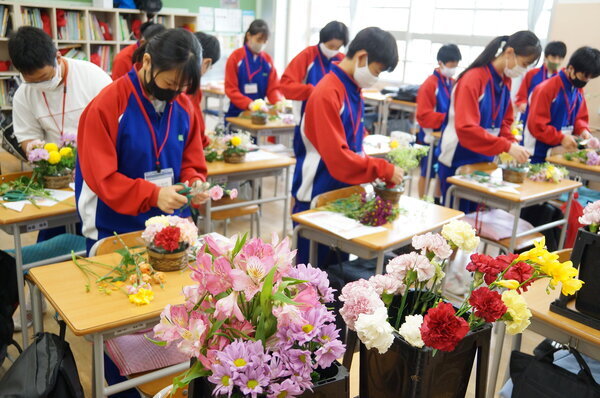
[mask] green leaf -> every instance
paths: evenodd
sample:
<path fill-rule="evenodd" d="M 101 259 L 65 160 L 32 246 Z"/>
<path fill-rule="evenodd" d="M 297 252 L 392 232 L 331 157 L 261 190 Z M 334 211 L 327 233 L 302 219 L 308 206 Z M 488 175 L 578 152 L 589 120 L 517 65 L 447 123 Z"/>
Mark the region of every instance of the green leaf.
<path fill-rule="evenodd" d="M 248 233 L 245 233 L 240 239 L 238 236 L 238 239 L 234 248 L 232 252 L 232 259 L 236 257 L 237 255 L 241 250 L 245 244 L 248 236 Z"/>
<path fill-rule="evenodd" d="M 286 304 L 299 306 L 303 304 L 294 301 L 281 292 L 276 292 L 273 296 L 273 301 L 281 302 Z"/>
<path fill-rule="evenodd" d="M 214 322 L 208 334 L 208 338 L 212 337 L 221 327 L 225 321 L 227 319 L 222 319 L 224 320 L 218 320 Z"/>
<path fill-rule="evenodd" d="M 166 346 L 167 344 L 167 342 L 165 341 L 161 341 L 155 340 L 151 338 L 144 334 L 144 337 L 149 341 L 158 346 Z"/>
<path fill-rule="evenodd" d="M 187 371 L 173 379 L 173 388 L 171 392 L 172 397 L 178 389 L 183 388 L 189 384 L 193 380 L 200 377 L 205 377 L 210 375 L 211 373 L 209 370 L 205 369 L 200 361 L 196 361 Z"/>

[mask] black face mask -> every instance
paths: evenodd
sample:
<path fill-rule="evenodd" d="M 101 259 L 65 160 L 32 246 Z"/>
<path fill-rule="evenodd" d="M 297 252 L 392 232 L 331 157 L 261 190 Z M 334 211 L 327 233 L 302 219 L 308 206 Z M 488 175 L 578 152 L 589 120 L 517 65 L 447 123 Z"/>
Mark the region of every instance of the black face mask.
<path fill-rule="evenodd" d="M 582 88 L 586 86 L 587 82 L 585 81 L 583 81 L 575 77 L 571 80 L 574 87 L 578 88 Z"/>
<path fill-rule="evenodd" d="M 148 94 L 159 100 L 168 102 L 172 101 L 175 97 L 181 93 L 181 91 L 174 90 L 161 88 L 157 85 L 154 77 L 148 82 L 146 82 L 146 73 L 144 70 L 144 88 Z"/>

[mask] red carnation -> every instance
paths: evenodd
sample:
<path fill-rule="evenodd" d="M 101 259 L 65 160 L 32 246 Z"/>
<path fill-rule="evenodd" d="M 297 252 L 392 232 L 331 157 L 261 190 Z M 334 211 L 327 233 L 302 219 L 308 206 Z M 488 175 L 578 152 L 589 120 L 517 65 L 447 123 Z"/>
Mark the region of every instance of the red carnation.
<path fill-rule="evenodd" d="M 172 226 L 167 226 L 155 235 L 154 242 L 154 246 L 161 247 L 167 251 L 171 252 L 179 248 L 180 230 L 178 227 Z"/>
<path fill-rule="evenodd" d="M 479 254 L 475 253 L 470 256 L 471 262 L 467 265 L 466 269 L 471 272 L 479 272 L 484 274 L 484 279 L 485 283 L 489 285 L 495 281 L 498 274 L 506 268 L 506 266 L 502 267 L 503 262 L 484 254 Z"/>
<path fill-rule="evenodd" d="M 468 302 L 475 308 L 475 315 L 483 319 L 487 322 L 493 322 L 502 317 L 506 313 L 507 308 L 501 298 L 501 296 L 498 292 L 493 291 L 486 287 L 480 287 L 472 292 Z"/>
<path fill-rule="evenodd" d="M 439 303 L 437 307 L 429 309 L 425 316 L 420 330 L 423 341 L 427 346 L 443 351 L 452 352 L 458 343 L 462 340 L 469 330 L 469 325 L 464 319 L 456 316 L 455 311 L 452 305 L 448 303 Z"/>
<path fill-rule="evenodd" d="M 534 268 L 529 264 L 525 262 L 518 262 L 518 263 L 509 268 L 509 269 L 504 275 L 504 279 L 511 279 L 519 281 L 521 283 L 523 283 L 533 276 L 534 272 Z M 524 290 L 522 291 L 527 291 L 527 287 L 533 282 L 533 279 L 520 287 Z"/>

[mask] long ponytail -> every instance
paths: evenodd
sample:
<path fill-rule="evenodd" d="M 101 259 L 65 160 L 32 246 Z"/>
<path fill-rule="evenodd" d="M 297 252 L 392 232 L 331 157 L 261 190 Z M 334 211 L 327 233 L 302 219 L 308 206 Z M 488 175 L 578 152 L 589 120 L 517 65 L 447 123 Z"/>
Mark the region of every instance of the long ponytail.
<path fill-rule="evenodd" d="M 533 56 L 538 60 L 542 52 L 541 44 L 538 38 L 533 32 L 525 30 L 526 31 L 519 31 L 509 36 L 499 36 L 495 38 L 486 46 L 481 54 L 459 75 L 458 79 L 462 78 L 466 72 L 474 68 L 484 66 L 491 62 L 505 51 L 507 47 L 513 48 L 516 55 L 529 57 Z"/>

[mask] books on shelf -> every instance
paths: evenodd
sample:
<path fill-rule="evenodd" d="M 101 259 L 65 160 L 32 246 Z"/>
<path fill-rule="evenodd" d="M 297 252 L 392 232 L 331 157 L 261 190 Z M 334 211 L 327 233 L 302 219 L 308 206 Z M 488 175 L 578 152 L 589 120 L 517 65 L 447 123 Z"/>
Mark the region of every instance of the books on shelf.
<path fill-rule="evenodd" d="M 58 9 L 56 13 L 58 37 L 61 40 L 84 40 L 84 30 L 83 13 L 76 11 L 67 11 Z"/>
<path fill-rule="evenodd" d="M 22 7 L 21 9 L 23 25 L 27 25 L 32 26 L 43 29 L 48 35 L 52 36 L 52 32 L 51 28 L 50 19 L 47 10 L 38 8 L 26 7 Z"/>
<path fill-rule="evenodd" d="M 91 13 L 89 15 L 89 36 L 91 40 L 96 41 L 108 41 L 113 40 L 113 36 L 110 27 L 106 22 L 99 20 L 95 14 Z"/>
<path fill-rule="evenodd" d="M 135 37 L 133 33 L 130 29 L 128 20 L 125 16 L 121 16 L 119 20 L 119 39 L 124 42 L 127 41 L 135 40 Z"/>
<path fill-rule="evenodd" d="M 11 21 L 9 19 L 9 11 L 8 7 L 4 5 L 0 5 L 0 37 L 6 37 L 9 27 Z"/>
<path fill-rule="evenodd" d="M 6 108 L 12 106 L 12 100 L 18 86 L 17 82 L 13 79 L 0 79 L 0 108 Z"/>
<path fill-rule="evenodd" d="M 109 73 L 112 69 L 113 53 L 113 46 L 105 46 L 101 45 L 96 48 L 92 48 L 92 53 L 90 57 L 91 62 L 95 63 L 97 65 L 102 68 L 105 72 Z"/>
<path fill-rule="evenodd" d="M 88 58 L 85 52 L 77 48 L 71 48 L 62 50 L 61 51 L 61 52 L 64 57 L 81 60 L 88 60 Z M 68 50 L 67 51 L 63 53 L 64 50 Z"/>

